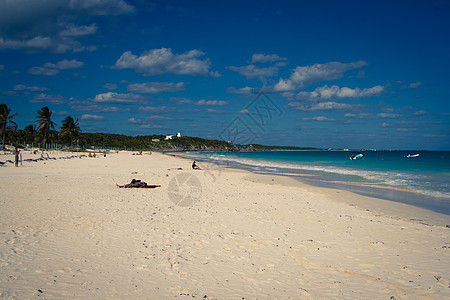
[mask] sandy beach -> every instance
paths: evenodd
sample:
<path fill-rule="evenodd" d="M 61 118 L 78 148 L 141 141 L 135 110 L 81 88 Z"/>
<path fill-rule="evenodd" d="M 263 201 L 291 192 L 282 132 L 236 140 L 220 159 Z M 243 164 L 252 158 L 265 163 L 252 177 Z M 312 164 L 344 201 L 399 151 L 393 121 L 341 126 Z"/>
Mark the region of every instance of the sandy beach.
<path fill-rule="evenodd" d="M 105 157 L 60 159 L 77 153 L 49 153 L 51 160 L 25 162 L 18 169 L 8 162 L 0 171 L 0 299 L 286 299 L 448 299 L 450 295 L 450 228 L 450 217 L 408 205 L 370 198 L 343 191 L 309 186 L 288 177 L 263 175 L 207 164 L 199 164 L 204 170 L 191 170 L 192 161 L 159 153 L 134 155 L 130 152 L 113 153 Z M 120 189 L 115 185 L 128 183 L 134 178 L 162 187 L 151 189 Z M 0 161 L 14 160 L 12 155 L 0 155 Z M 25 151 L 23 159 L 36 157 Z"/>

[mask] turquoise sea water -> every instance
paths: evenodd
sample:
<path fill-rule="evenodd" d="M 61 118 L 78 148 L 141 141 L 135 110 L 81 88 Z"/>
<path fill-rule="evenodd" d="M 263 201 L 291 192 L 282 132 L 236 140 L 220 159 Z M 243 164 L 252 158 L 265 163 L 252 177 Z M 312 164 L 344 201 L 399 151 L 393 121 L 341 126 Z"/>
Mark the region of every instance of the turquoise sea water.
<path fill-rule="evenodd" d="M 257 172 L 263 173 L 282 174 L 297 177 L 311 184 L 328 187 L 332 187 L 349 190 L 362 194 L 414 205 L 450 215 L 450 151 L 363 151 L 355 153 L 350 151 L 266 151 L 264 152 L 209 152 L 187 153 L 183 155 L 193 159 L 212 161 L 219 164 L 245 168 Z M 359 153 L 363 154 L 362 158 L 351 160 L 350 157 Z M 406 158 L 410 154 L 420 154 L 417 158 Z"/>

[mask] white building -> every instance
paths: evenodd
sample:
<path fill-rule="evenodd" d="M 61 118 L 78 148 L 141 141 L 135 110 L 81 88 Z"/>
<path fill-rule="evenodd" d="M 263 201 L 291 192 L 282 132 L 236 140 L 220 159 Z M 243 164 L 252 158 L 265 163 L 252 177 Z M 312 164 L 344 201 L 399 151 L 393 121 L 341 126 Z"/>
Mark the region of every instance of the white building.
<path fill-rule="evenodd" d="M 166 135 L 165 140 L 172 140 L 175 136 L 176 135 Z M 181 132 L 177 132 L 176 137 L 179 138 L 181 137 Z"/>

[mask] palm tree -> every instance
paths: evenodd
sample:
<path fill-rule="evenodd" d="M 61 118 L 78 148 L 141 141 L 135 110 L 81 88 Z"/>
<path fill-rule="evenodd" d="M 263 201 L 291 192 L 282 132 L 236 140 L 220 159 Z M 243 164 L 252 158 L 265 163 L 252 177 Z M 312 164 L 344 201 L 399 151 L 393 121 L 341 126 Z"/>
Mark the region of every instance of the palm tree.
<path fill-rule="evenodd" d="M 49 133 L 51 129 L 55 130 L 56 123 L 52 121 L 51 120 L 52 111 L 46 106 L 37 111 L 37 116 L 38 130 L 43 136 L 43 146 L 45 147 L 47 142 L 48 134 Z"/>
<path fill-rule="evenodd" d="M 5 142 L 6 128 L 8 123 L 11 123 L 17 126 L 17 124 L 11 120 L 18 115 L 17 113 L 10 115 L 10 108 L 5 104 L 0 104 L 0 125 L 2 140 L 2 149 L 4 149 Z"/>
<path fill-rule="evenodd" d="M 26 143 L 32 143 L 34 140 L 34 135 L 36 130 L 34 125 L 31 124 L 31 125 L 26 126 L 24 129 L 26 141 Z"/>
<path fill-rule="evenodd" d="M 70 140 L 70 147 L 72 148 L 73 141 L 77 139 L 78 136 L 81 131 L 79 124 L 78 119 L 75 121 L 71 116 L 67 116 L 62 122 L 61 129 L 61 136 Z"/>

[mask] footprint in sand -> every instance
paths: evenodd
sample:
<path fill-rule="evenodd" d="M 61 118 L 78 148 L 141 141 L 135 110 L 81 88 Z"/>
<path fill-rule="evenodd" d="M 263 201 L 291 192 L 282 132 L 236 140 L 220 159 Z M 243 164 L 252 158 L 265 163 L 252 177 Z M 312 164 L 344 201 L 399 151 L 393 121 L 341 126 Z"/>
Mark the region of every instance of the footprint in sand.
<path fill-rule="evenodd" d="M 181 173 L 171 179 L 168 188 L 168 194 L 171 201 L 175 204 L 179 206 L 185 207 L 194 205 L 199 199 L 201 195 L 202 190 L 200 182 L 195 175 L 187 173 Z"/>

